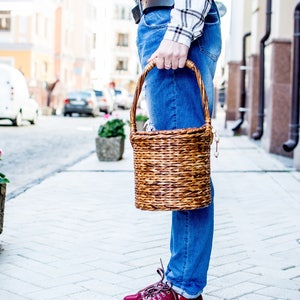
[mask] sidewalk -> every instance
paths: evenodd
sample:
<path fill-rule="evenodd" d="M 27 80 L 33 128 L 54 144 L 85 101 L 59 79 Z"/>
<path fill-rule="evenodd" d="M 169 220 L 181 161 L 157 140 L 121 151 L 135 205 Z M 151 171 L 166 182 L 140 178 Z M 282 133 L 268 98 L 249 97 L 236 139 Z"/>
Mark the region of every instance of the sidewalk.
<path fill-rule="evenodd" d="M 4 231 L 0 238 L 0 300 L 33 299 L 37 300 L 52 299 L 83 299 L 122 300 L 124 296 L 159 280 L 156 270 L 160 257 L 167 265 L 169 252 L 170 212 L 145 212 L 135 209 L 132 156 L 131 145 L 127 142 L 123 160 L 116 162 L 99 162 L 94 154 L 73 166 L 49 178 L 6 203 Z M 233 137 L 230 132 L 221 128 L 220 157 L 212 159 L 212 175 L 215 186 L 215 237 L 207 287 L 204 292 L 204 300 L 230 299 L 249 300 L 300 299 L 300 175 L 273 156 L 266 153 L 246 137 Z"/>

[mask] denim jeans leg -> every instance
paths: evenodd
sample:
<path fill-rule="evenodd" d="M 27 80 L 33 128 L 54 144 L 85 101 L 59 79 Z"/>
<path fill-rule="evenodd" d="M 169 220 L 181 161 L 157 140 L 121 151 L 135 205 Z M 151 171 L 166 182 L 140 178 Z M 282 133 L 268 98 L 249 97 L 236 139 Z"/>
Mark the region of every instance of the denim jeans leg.
<path fill-rule="evenodd" d="M 168 281 L 172 282 L 175 291 L 187 298 L 196 298 L 201 294 L 207 282 L 207 274 L 212 246 L 214 219 L 214 206 L 213 203 L 208 207 L 203 209 L 188 211 L 180 211 L 172 213 L 172 225 L 170 246 L 171 252 L 171 258 L 167 268 L 166 275 Z"/>

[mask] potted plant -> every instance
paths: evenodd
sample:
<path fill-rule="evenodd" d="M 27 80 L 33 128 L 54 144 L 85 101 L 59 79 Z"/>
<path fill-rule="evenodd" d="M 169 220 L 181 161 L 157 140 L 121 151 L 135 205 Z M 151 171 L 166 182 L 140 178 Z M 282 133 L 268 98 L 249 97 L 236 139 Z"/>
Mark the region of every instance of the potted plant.
<path fill-rule="evenodd" d="M 4 210 L 5 203 L 6 189 L 6 184 L 10 182 L 9 181 L 5 175 L 6 174 L 4 174 L 0 172 L 0 234 L 2 233 L 3 229 Z M 2 160 L 3 151 L 4 150 L 0 149 L 0 160 Z"/>
<path fill-rule="evenodd" d="M 142 111 L 138 111 L 136 117 L 136 121 L 137 129 L 138 131 L 142 131 L 145 130 L 145 124 L 148 120 L 149 118 L 147 114 Z"/>
<path fill-rule="evenodd" d="M 96 138 L 96 153 L 99 161 L 116 161 L 122 159 L 124 151 L 125 139 L 126 135 L 125 134 L 125 127 L 126 123 L 120 118 L 115 118 L 110 115 L 105 115 L 105 119 L 106 119 L 105 123 L 100 125 L 98 131 L 98 135 Z"/>

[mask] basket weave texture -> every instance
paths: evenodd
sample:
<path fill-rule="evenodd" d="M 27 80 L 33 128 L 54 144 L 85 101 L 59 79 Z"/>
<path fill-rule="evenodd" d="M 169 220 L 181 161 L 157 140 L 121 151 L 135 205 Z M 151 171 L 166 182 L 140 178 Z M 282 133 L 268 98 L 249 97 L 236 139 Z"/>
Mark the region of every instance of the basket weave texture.
<path fill-rule="evenodd" d="M 205 121 L 204 125 L 198 128 L 190 128 L 169 130 L 149 131 L 137 131 L 135 118 L 136 114 L 137 105 L 144 81 L 147 75 L 155 66 L 155 62 L 150 62 L 145 68 L 138 80 L 130 113 L 130 140 L 133 148 L 134 160 L 135 186 L 135 206 L 140 209 L 145 210 L 159 210 L 163 211 L 168 210 L 191 210 L 206 207 L 211 204 L 210 161 L 210 148 L 213 138 L 210 115 L 208 105 L 208 100 L 202 78 L 200 73 L 193 62 L 187 59 L 186 66 L 194 72 L 200 89 Z"/>

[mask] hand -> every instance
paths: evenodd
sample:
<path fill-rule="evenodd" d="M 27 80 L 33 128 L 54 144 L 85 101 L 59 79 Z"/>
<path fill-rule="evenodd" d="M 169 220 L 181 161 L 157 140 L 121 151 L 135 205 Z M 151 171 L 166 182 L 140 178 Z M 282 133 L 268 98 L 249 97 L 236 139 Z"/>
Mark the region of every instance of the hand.
<path fill-rule="evenodd" d="M 169 40 L 162 40 L 161 44 L 160 45 L 157 50 L 153 53 L 148 61 L 155 60 L 157 69 L 168 69 L 172 68 L 173 69 L 182 68 L 184 67 L 186 62 L 189 49 L 189 47 L 183 44 Z"/>

